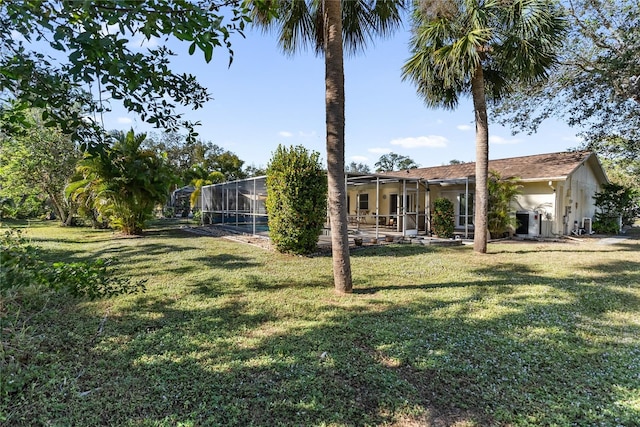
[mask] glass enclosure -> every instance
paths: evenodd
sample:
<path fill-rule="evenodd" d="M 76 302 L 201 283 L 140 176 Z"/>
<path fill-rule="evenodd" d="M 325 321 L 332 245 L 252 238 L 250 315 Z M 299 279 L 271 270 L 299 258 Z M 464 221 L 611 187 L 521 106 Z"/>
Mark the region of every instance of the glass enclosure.
<path fill-rule="evenodd" d="M 268 221 L 265 203 L 266 197 L 266 176 L 216 184 L 202 187 L 201 196 L 203 224 L 221 224 L 231 226 L 245 232 L 255 234 L 268 231 Z"/>

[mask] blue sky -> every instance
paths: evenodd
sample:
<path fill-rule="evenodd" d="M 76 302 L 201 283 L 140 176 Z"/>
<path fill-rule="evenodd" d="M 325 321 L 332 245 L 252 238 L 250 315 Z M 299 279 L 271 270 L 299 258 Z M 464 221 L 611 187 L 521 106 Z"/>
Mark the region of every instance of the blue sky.
<path fill-rule="evenodd" d="M 265 166 L 278 145 L 302 145 L 320 153 L 325 161 L 324 62 L 310 50 L 290 56 L 284 55 L 277 45 L 275 36 L 255 30 L 248 30 L 244 39 L 238 35 L 233 38 L 234 61 L 229 69 L 227 53 L 222 48 L 215 52 L 213 60 L 207 65 L 200 51 L 189 57 L 186 45 L 169 44 L 179 54 L 173 61 L 175 71 L 193 73 L 215 98 L 199 110 L 185 112 L 185 118 L 203 122 L 198 130 L 200 137 L 235 153 L 248 165 Z M 473 112 L 470 100 L 465 99 L 455 111 L 426 108 L 410 83 L 401 81 L 401 67 L 408 57 L 409 30 L 403 28 L 390 38 L 377 40 L 364 51 L 356 56 L 345 58 L 346 112 L 346 162 L 361 162 L 373 167 L 381 155 L 392 152 L 410 157 L 423 167 L 448 164 L 450 160 L 475 161 L 475 149 Z M 511 135 L 510 129 L 494 124 L 490 125 L 490 159 L 516 156 L 561 151 L 578 146 L 581 142 L 575 135 L 577 131 L 560 122 L 548 121 L 533 135 Z M 140 132 L 151 129 L 134 116 L 116 108 L 104 118 L 107 129 L 128 129 L 132 127 Z"/>

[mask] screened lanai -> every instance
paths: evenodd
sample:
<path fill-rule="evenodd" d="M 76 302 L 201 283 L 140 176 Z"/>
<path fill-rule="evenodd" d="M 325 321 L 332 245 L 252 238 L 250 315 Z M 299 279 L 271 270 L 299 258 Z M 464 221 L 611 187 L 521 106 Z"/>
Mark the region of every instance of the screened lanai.
<path fill-rule="evenodd" d="M 258 177 L 205 186 L 201 189 L 202 217 L 203 224 L 219 224 L 237 228 L 241 232 L 256 234 L 268 232 L 268 220 L 265 203 L 266 197 L 266 176 Z"/>
<path fill-rule="evenodd" d="M 429 230 L 428 217 L 429 195 L 427 183 L 419 178 L 402 177 L 383 174 L 362 174 L 350 173 L 345 175 L 347 187 L 347 201 L 349 229 L 377 237 L 381 234 L 396 233 L 403 236 L 414 236 L 421 232 L 425 233 Z M 233 227 L 242 232 L 254 234 L 264 234 L 268 232 L 268 217 L 265 205 L 266 195 L 266 176 L 211 185 L 203 187 L 201 192 L 202 220 L 204 224 L 217 224 Z M 330 229 L 328 217 L 325 229 Z"/>

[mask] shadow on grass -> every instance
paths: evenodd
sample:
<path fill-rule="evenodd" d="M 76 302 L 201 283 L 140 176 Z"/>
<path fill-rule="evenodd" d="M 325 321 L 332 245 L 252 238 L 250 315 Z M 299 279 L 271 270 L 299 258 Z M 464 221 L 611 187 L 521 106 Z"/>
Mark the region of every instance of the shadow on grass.
<path fill-rule="evenodd" d="M 196 279 L 168 295 L 142 295 L 100 304 L 72 304 L 62 313 L 38 313 L 40 345 L 28 361 L 33 374 L 20 390 L 2 398 L 7 425 L 214 425 L 237 426 L 288 425 L 404 425 L 445 426 L 466 422 L 480 425 L 634 425 L 640 417 L 637 402 L 640 378 L 635 374 L 640 354 L 639 297 L 623 287 L 638 287 L 640 263 L 632 261 L 592 263 L 565 278 L 552 278 L 527 264 L 511 262 L 474 269 L 475 279 L 448 283 L 372 286 L 357 290 L 353 296 L 336 299 L 327 288 L 331 276 L 314 274 L 311 279 L 276 278 L 249 271 L 239 276 L 231 273 L 262 266 L 242 255 L 219 254 L 189 258 L 195 266 L 166 266 L 176 278 L 202 263 L 214 272 Z M 172 246 L 168 244 L 131 249 L 131 257 Z M 374 255 L 406 254 L 405 249 L 387 247 L 374 250 Z M 413 247 L 407 251 L 415 255 L 431 251 Z M 412 298 L 392 298 L 399 292 L 408 293 Z"/>

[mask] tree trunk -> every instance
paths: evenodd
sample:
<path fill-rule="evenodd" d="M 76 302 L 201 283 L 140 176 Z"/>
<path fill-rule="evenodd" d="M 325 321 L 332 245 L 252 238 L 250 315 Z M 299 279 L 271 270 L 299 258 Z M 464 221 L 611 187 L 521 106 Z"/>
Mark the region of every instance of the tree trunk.
<path fill-rule="evenodd" d="M 476 128 L 476 150 L 475 195 L 474 236 L 474 251 L 481 253 L 487 253 L 488 229 L 488 180 L 489 138 L 487 112 L 485 95 L 484 80 L 482 66 L 478 64 L 471 82 L 472 88 L 472 95 L 474 107 Z"/>
<path fill-rule="evenodd" d="M 325 0 L 323 4 L 324 12 L 325 67 L 326 103 L 326 137 L 328 180 L 328 203 L 331 232 L 333 270 L 335 291 L 339 293 L 348 293 L 352 291 L 352 284 L 347 227 L 346 186 L 344 177 L 345 123 L 344 67 L 343 58 L 341 1 Z"/>
<path fill-rule="evenodd" d="M 58 221 L 59 221 L 61 226 L 68 226 L 67 222 L 69 217 L 69 213 L 64 204 L 64 200 L 52 191 L 46 188 L 46 191 Z"/>

